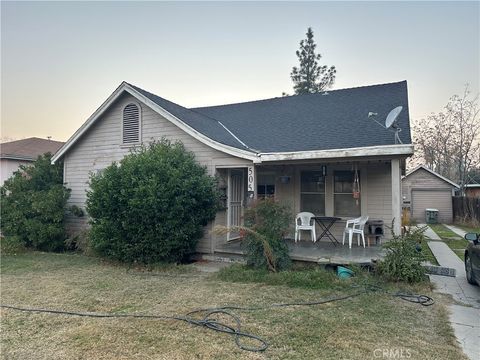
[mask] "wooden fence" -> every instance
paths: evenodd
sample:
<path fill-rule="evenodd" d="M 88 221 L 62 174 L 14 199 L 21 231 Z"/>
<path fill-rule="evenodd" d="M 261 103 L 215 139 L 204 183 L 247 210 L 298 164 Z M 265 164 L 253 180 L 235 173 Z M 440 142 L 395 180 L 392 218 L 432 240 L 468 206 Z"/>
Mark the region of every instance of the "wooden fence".
<path fill-rule="evenodd" d="M 480 222 L 480 198 L 476 197 L 476 198 L 456 196 L 452 198 L 453 208 L 453 215 L 454 219 L 464 221 L 470 221 L 475 220 Z"/>

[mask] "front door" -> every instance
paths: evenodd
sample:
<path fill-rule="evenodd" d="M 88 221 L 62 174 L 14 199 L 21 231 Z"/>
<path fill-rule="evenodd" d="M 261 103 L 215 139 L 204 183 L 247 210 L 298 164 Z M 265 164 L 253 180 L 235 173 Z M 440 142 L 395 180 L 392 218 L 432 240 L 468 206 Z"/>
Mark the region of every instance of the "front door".
<path fill-rule="evenodd" d="M 244 177 L 245 175 L 243 169 L 231 169 L 229 172 L 229 182 L 228 187 L 229 191 L 228 198 L 228 227 L 235 227 L 243 225 L 243 213 L 245 194 L 245 184 Z M 239 237 L 238 231 L 232 231 L 228 233 L 227 240 L 229 241 L 235 239 Z"/>

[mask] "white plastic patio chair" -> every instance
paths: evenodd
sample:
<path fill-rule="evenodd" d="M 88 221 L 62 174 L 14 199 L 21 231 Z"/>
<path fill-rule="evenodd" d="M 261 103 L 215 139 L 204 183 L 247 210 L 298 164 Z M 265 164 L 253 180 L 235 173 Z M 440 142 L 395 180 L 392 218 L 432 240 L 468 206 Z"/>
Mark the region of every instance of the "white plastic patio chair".
<path fill-rule="evenodd" d="M 365 249 L 365 240 L 364 229 L 365 225 L 369 218 L 368 216 L 362 216 L 355 219 L 347 220 L 345 229 L 343 235 L 343 239 L 342 244 L 345 245 L 345 237 L 348 232 L 349 240 L 349 249 L 352 245 L 353 234 L 357 234 L 357 242 L 360 247 L 360 235 L 363 242 L 363 246 Z"/>
<path fill-rule="evenodd" d="M 297 214 L 295 221 L 295 243 L 297 240 L 301 240 L 301 231 L 311 231 L 311 240 L 316 243 L 315 221 L 316 220 L 312 219 L 315 215 L 309 212 L 302 212 Z"/>

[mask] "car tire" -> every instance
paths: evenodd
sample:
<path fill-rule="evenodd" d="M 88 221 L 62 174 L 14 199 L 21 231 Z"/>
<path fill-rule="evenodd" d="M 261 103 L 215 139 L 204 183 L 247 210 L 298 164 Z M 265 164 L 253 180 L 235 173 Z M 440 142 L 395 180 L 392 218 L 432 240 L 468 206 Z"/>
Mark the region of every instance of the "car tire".
<path fill-rule="evenodd" d="M 470 257 L 469 257 L 467 253 L 465 256 L 465 264 L 466 278 L 469 284 L 475 285 L 477 284 L 474 277 L 473 270 Z"/>

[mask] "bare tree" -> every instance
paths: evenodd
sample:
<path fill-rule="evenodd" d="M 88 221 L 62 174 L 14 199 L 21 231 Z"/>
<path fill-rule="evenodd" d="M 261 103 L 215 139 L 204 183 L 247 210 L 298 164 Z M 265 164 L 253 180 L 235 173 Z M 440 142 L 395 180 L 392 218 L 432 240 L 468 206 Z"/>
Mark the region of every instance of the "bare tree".
<path fill-rule="evenodd" d="M 451 97 L 443 112 L 432 114 L 426 118 L 414 123 L 414 142 L 416 149 L 416 153 L 414 157 L 415 162 L 424 162 L 426 166 L 446 177 L 458 183 L 461 187 L 462 193 L 464 185 L 468 183 L 470 174 L 480 167 L 480 126 L 478 96 L 472 97 L 469 90 L 467 84 L 462 96 L 455 95 Z"/>

